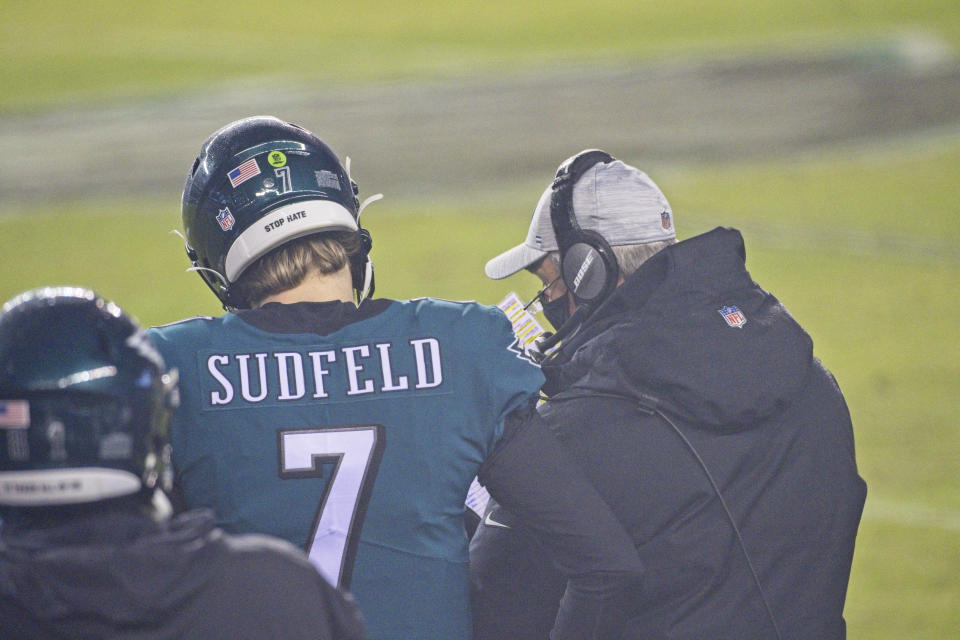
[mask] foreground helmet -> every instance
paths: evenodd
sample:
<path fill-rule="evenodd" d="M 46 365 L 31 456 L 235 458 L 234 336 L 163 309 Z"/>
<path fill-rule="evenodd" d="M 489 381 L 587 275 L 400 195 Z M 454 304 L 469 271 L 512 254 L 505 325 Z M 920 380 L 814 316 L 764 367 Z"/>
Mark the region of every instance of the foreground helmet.
<path fill-rule="evenodd" d="M 355 231 L 360 234 L 363 249 L 352 265 L 353 283 L 360 300 L 372 291 L 372 266 L 369 261 L 370 235 L 359 227 L 359 206 L 356 187 L 332 150 L 319 138 L 300 127 L 269 116 L 258 116 L 243 119 L 226 125 L 207 139 L 187 176 L 182 197 L 182 218 L 187 244 L 187 253 L 194 267 L 226 308 L 244 308 L 249 304 L 236 296 L 231 287 L 254 261 L 276 247 L 303 236 L 324 231 Z"/>
<path fill-rule="evenodd" d="M 114 304 L 83 288 L 60 287 L 31 290 L 7 302 L 0 313 L 0 507 L 29 507 L 87 503 L 134 494 L 148 497 L 159 484 L 169 480 L 168 420 L 176 401 L 175 372 L 168 375 L 161 357 L 137 325 Z"/>

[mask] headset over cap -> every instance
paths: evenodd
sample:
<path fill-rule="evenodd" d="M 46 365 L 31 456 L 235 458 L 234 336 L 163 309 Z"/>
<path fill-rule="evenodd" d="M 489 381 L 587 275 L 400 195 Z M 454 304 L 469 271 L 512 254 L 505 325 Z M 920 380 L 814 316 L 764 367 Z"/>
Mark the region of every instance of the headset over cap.
<path fill-rule="evenodd" d="M 670 205 L 656 184 L 643 172 L 598 149 L 587 149 L 567 159 L 559 166 L 554 179 L 541 196 L 535 208 L 525 242 L 502 253 L 487 262 L 485 272 L 491 279 L 501 279 L 534 265 L 552 251 L 559 251 L 560 273 L 566 288 L 573 296 L 577 306 L 575 313 L 550 337 L 538 343 L 542 353 L 579 329 L 585 319 L 611 295 L 618 285 L 621 273 L 612 246 L 632 245 L 676 239 Z"/>
<path fill-rule="evenodd" d="M 275 248 L 300 237 L 325 231 L 354 231 L 360 235 L 362 249 L 350 265 L 359 301 L 373 292 L 373 272 L 368 253 L 371 246 L 370 236 L 359 224 L 360 204 L 357 197 L 358 189 L 332 150 L 319 138 L 305 129 L 270 116 L 255 116 L 233 122 L 218 130 L 205 141 L 187 176 L 182 197 L 182 218 L 189 257 L 194 268 L 226 308 L 243 308 L 250 305 L 235 294 L 232 286 L 243 272 L 259 258 Z"/>

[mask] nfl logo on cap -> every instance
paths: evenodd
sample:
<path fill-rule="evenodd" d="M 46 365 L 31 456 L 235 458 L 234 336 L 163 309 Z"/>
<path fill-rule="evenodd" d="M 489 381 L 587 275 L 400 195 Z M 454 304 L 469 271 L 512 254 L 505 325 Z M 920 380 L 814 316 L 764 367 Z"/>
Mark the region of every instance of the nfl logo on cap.
<path fill-rule="evenodd" d="M 722 315 L 728 326 L 735 328 L 741 328 L 746 324 L 747 320 L 743 313 L 734 305 L 722 307 L 718 312 Z"/>

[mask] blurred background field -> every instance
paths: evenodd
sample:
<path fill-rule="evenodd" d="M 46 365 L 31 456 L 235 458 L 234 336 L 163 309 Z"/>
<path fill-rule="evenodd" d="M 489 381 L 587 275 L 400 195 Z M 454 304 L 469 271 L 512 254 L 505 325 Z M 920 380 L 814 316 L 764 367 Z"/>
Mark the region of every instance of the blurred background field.
<path fill-rule="evenodd" d="M 870 486 L 846 607 L 850 639 L 880 640 L 955 638 L 960 625 L 960 341 L 956 336 L 960 283 L 960 15 L 956 2 L 832 1 L 643 2 L 465 3 L 419 2 L 415 8 L 387 2 L 319 3 L 167 3 L 164 9 L 124 2 L 0 2 L 0 299 L 46 283 L 96 287 L 149 325 L 219 311 L 218 304 L 186 264 L 178 229 L 181 180 L 205 136 L 224 123 L 253 113 L 273 113 L 315 130 L 342 155 L 351 155 L 362 197 L 382 190 L 387 197 L 363 213 L 373 237 L 379 296 L 428 296 L 496 302 L 511 288 L 527 295 L 536 288 L 533 277 L 491 282 L 482 275 L 485 260 L 522 239 L 537 198 L 561 160 L 585 147 L 598 146 L 645 170 L 660 184 L 673 206 L 681 239 L 723 224 L 744 231 L 748 268 L 759 283 L 776 294 L 814 337 L 817 355 L 834 371 L 852 409 L 861 472 Z"/>

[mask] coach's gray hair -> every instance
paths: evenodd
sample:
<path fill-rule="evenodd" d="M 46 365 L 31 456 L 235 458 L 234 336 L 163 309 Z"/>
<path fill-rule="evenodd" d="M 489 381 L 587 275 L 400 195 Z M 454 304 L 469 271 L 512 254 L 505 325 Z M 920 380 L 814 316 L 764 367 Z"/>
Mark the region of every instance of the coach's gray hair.
<path fill-rule="evenodd" d="M 640 244 L 613 246 L 612 248 L 613 252 L 616 257 L 621 277 L 627 277 L 633 273 L 647 260 L 660 251 L 668 246 L 676 243 L 675 239 Z"/>
<path fill-rule="evenodd" d="M 675 239 L 630 245 L 617 245 L 611 247 L 617 262 L 621 277 L 625 278 L 633 273 L 647 260 L 660 251 L 668 246 L 676 243 Z M 559 270 L 560 264 L 559 251 L 551 251 L 549 256 Z"/>

